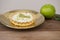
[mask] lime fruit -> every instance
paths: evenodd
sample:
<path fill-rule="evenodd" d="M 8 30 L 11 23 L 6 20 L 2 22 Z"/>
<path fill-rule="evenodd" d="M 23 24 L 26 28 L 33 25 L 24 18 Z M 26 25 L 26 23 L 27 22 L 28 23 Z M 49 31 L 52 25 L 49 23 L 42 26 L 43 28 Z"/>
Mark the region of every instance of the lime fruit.
<path fill-rule="evenodd" d="M 40 13 L 44 15 L 46 19 L 47 18 L 51 18 L 54 17 L 55 13 L 55 11 L 56 11 L 54 6 L 50 4 L 46 4 L 42 6 L 40 10 Z"/>

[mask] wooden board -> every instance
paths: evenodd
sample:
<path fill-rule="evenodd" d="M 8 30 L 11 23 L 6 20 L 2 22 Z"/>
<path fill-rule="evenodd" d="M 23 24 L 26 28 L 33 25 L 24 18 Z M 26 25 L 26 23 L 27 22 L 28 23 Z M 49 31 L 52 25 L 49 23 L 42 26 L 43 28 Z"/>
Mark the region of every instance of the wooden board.
<path fill-rule="evenodd" d="M 52 20 L 47 20 L 42 24 L 36 27 L 31 29 L 21 30 L 12 29 L 7 27 L 0 23 L 0 40 L 60 40 L 60 21 L 58 21 L 51 19 Z"/>

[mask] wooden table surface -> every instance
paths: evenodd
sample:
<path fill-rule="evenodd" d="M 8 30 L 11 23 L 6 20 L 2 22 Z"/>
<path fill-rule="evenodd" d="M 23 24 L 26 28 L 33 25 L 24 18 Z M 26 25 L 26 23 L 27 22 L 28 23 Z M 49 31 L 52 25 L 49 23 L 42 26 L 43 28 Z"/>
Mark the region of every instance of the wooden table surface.
<path fill-rule="evenodd" d="M 21 30 L 12 29 L 7 27 L 0 23 L 0 40 L 60 40 L 60 21 L 52 20 L 46 20 L 44 23 L 36 27 L 31 29 Z"/>

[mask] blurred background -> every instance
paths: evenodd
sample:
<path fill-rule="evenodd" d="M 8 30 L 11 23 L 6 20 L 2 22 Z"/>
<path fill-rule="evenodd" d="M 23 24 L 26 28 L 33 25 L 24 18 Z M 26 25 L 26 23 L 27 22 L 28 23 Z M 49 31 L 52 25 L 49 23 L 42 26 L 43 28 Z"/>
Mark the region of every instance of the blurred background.
<path fill-rule="evenodd" d="M 0 0 L 0 14 L 11 10 L 20 9 L 26 9 L 35 10 L 39 12 L 41 7 L 45 4 L 50 4 L 54 5 L 56 9 L 56 13 L 59 14 L 60 14 L 60 0 Z"/>

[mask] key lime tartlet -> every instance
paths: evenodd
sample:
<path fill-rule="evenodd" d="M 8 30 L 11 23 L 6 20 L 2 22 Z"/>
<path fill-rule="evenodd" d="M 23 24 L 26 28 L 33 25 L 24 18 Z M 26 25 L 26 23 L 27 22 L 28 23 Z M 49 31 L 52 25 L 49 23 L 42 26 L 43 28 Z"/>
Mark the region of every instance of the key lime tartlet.
<path fill-rule="evenodd" d="M 24 12 L 22 13 L 17 12 L 15 13 L 10 15 L 10 22 L 15 25 L 18 26 L 22 26 L 22 27 L 26 26 L 30 26 L 30 25 L 34 24 L 34 17 L 33 19 L 34 15 L 31 13 L 27 13 L 29 12 L 25 13 Z"/>

